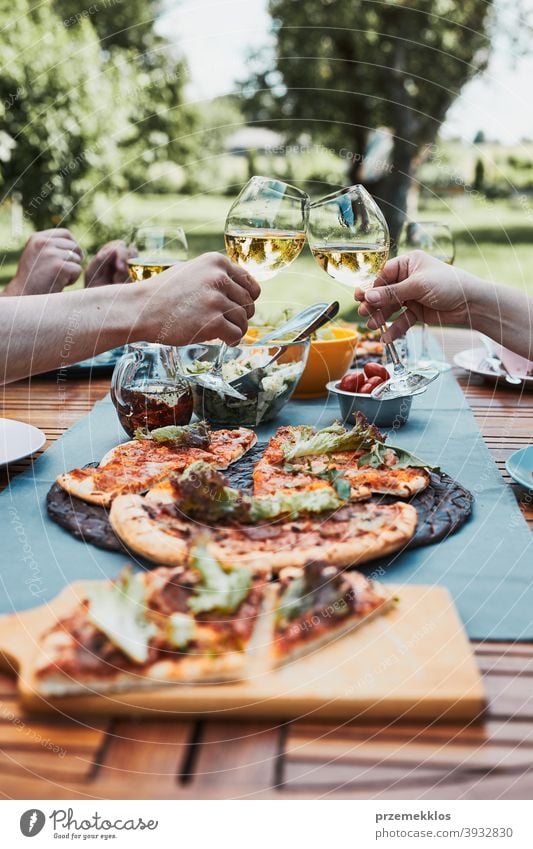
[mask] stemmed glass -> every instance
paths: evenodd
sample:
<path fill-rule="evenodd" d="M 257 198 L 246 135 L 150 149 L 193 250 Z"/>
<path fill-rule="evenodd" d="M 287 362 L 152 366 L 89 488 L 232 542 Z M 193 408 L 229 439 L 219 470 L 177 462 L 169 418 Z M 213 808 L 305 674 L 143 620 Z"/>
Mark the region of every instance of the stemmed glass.
<path fill-rule="evenodd" d="M 286 268 L 298 257 L 305 243 L 309 204 L 309 196 L 301 190 L 279 180 L 255 176 L 250 179 L 231 206 L 226 220 L 224 236 L 227 254 L 230 259 L 245 269 L 261 283 L 273 277 Z M 241 399 L 245 397 L 222 378 L 222 368 L 228 346 L 222 342 L 212 370 L 195 378 L 196 382 L 206 387 Z"/>
<path fill-rule="evenodd" d="M 134 229 L 130 238 L 130 257 L 128 261 L 128 269 L 132 283 L 147 279 L 179 263 L 187 261 L 188 255 L 188 246 L 186 236 L 182 226 L 169 224 L 162 226 L 141 226 Z"/>
<path fill-rule="evenodd" d="M 380 209 L 364 187 L 357 185 L 333 193 L 311 204 L 309 213 L 308 238 L 313 256 L 323 270 L 338 282 L 352 289 L 357 288 L 366 291 L 372 287 L 375 279 L 384 266 L 389 254 L 390 239 L 387 224 Z M 377 387 L 372 394 L 375 398 L 387 399 L 421 393 L 438 376 L 438 372 L 409 370 L 403 364 L 393 343 L 385 343 L 389 357 L 393 364 L 393 375 L 391 379 Z M 380 329 L 382 335 L 386 329 L 382 319 Z"/>
<path fill-rule="evenodd" d="M 411 221 L 404 224 L 398 240 L 398 253 L 406 253 L 416 250 L 422 250 L 432 256 L 452 266 L 455 258 L 455 244 L 452 232 L 446 224 L 434 221 L 420 222 Z M 435 369 L 441 372 L 448 371 L 451 367 L 449 363 L 432 358 L 429 349 L 429 338 L 428 325 L 424 322 L 422 326 L 422 335 L 420 355 L 416 364 L 416 368 Z"/>

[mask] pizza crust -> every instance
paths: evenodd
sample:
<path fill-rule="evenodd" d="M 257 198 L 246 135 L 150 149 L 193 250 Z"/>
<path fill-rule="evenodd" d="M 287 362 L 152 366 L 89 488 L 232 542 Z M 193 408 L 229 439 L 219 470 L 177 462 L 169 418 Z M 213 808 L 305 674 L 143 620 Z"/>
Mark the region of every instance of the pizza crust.
<path fill-rule="evenodd" d="M 398 550 L 411 539 L 416 529 L 417 513 L 413 506 L 400 502 L 390 505 L 353 505 L 351 509 L 355 517 L 358 509 L 369 529 L 358 527 L 357 518 L 337 523 L 344 530 L 344 540 L 322 540 L 319 520 L 316 529 L 317 543 L 296 545 L 291 534 L 291 527 L 298 524 L 298 520 L 280 525 L 281 533 L 272 539 L 262 540 L 263 546 L 254 545 L 254 540 L 236 538 L 235 530 L 226 527 L 208 528 L 176 517 L 164 524 L 151 516 L 145 499 L 136 495 L 126 495 L 116 498 L 110 511 L 110 522 L 115 532 L 130 550 L 156 563 L 171 566 L 185 566 L 192 540 L 201 532 L 203 540 L 215 558 L 223 563 L 246 566 L 256 572 L 276 572 L 287 566 L 304 566 L 306 562 L 319 560 L 341 567 L 363 563 Z M 385 524 L 378 525 L 379 519 L 387 517 Z M 376 528 L 370 526 L 374 516 Z"/>
<path fill-rule="evenodd" d="M 150 458 L 144 461 L 136 456 L 132 463 L 128 450 L 135 448 L 139 452 L 139 441 L 131 440 L 114 447 L 104 455 L 98 467 L 94 468 L 77 469 L 58 475 L 56 482 L 66 491 L 75 497 L 107 508 L 118 495 L 128 492 L 137 493 L 148 489 L 167 477 L 173 471 L 184 471 L 188 465 L 198 459 L 205 459 L 217 468 L 222 470 L 238 460 L 257 443 L 257 436 L 251 429 L 239 428 L 234 430 L 241 438 L 224 444 L 224 436 L 232 431 L 213 431 L 213 444 L 207 450 L 184 447 L 182 451 L 176 450 L 174 458 L 169 458 L 169 451 L 161 450 L 161 459 Z M 98 489 L 98 480 L 107 467 L 113 464 L 119 464 L 116 487 L 110 486 Z M 136 462 L 143 465 L 136 476 L 134 472 Z M 191 461 L 187 462 L 187 452 L 191 453 Z M 217 434 L 219 435 L 221 444 L 217 444 Z"/>

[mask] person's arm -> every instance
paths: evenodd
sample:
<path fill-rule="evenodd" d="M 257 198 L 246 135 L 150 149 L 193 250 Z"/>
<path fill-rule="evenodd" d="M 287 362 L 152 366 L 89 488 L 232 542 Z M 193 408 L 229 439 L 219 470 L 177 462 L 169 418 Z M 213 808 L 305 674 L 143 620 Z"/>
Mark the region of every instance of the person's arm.
<path fill-rule="evenodd" d="M 384 337 L 386 342 L 396 339 L 419 320 L 438 325 L 468 326 L 485 334 L 505 347 L 529 359 L 533 359 L 533 298 L 515 289 L 486 281 L 458 268 L 452 267 L 420 251 L 415 251 L 389 261 L 376 280 L 373 288 L 364 292 L 360 289 L 354 294 L 361 303 L 358 313 L 369 318 L 368 327 L 375 330 L 383 320 L 387 320 L 403 306 L 405 310 L 396 318 Z"/>
<path fill-rule="evenodd" d="M 15 276 L 8 284 L 1 294 L 5 296 L 32 295 L 59 292 L 76 281 L 81 273 L 82 251 L 70 231 L 64 228 L 56 228 L 31 234 L 22 253 Z"/>
<path fill-rule="evenodd" d="M 0 382 L 7 383 L 27 376 L 67 366 L 127 342 L 145 341 L 171 345 L 181 345 L 218 337 L 229 344 L 235 344 L 241 339 L 254 312 L 253 301 L 259 296 L 260 286 L 243 270 L 221 255 L 212 253 L 171 269 L 145 282 L 92 288 L 66 293 L 0 299 Z"/>

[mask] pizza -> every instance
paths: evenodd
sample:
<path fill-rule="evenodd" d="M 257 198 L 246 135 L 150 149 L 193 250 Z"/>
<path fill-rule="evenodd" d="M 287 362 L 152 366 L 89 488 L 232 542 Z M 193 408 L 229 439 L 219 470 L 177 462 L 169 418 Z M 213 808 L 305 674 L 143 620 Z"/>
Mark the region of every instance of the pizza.
<path fill-rule="evenodd" d="M 33 671 L 34 684 L 39 693 L 48 698 L 91 691 L 97 693 L 151 688 L 172 684 L 225 683 L 250 678 L 274 668 L 347 633 L 377 613 L 384 613 L 392 602 L 383 588 L 359 574 L 344 575 L 327 563 L 311 563 L 283 575 L 278 583 L 267 584 L 263 578 L 239 567 L 222 567 L 202 544 L 195 549 L 188 566 L 175 568 L 161 567 L 150 572 L 134 573 L 127 567 L 115 582 L 89 582 L 76 607 L 41 635 Z"/>
<path fill-rule="evenodd" d="M 285 569 L 279 574 L 273 608 L 270 654 L 272 666 L 279 666 L 320 648 L 326 644 L 349 633 L 376 615 L 381 615 L 391 608 L 395 601 L 382 586 L 358 572 L 343 572 L 327 563 L 316 561 L 306 565 L 304 569 Z"/>
<path fill-rule="evenodd" d="M 255 645 L 262 646 L 265 640 L 257 637 L 261 616 L 270 608 L 268 588 L 263 578 L 251 574 L 249 570 L 236 567 L 224 569 L 200 546 L 194 550 L 187 566 L 173 569 L 162 567 L 149 572 L 134 573 L 129 569 L 124 570 L 116 582 L 92 582 L 87 584 L 86 592 L 70 615 L 58 621 L 41 636 L 34 672 L 35 685 L 41 694 L 48 696 L 59 696 L 87 691 L 101 692 L 143 688 L 172 683 L 201 683 L 239 680 L 248 675 Z"/>
<path fill-rule="evenodd" d="M 331 427 L 318 431 L 308 427 L 281 427 L 271 439 L 262 458 L 255 466 L 253 476 L 255 494 L 269 494 L 282 490 L 301 490 L 331 487 L 341 478 L 350 486 L 350 499 L 354 501 L 369 499 L 373 493 L 393 495 L 404 498 L 409 497 L 425 489 L 430 484 L 430 475 L 425 465 L 411 454 L 402 449 L 386 445 L 381 434 L 360 417 L 351 431 L 336 423 Z"/>
<path fill-rule="evenodd" d="M 202 487 L 195 481 L 185 503 L 176 493 L 184 479 L 165 484 L 162 498 L 158 500 L 157 489 L 145 498 L 134 494 L 119 496 L 112 502 L 110 521 L 114 531 L 129 550 L 155 563 L 171 566 L 182 566 L 187 562 L 188 552 L 200 536 L 204 540 L 213 557 L 225 564 L 237 564 L 262 573 L 277 572 L 287 566 L 303 566 L 307 561 L 318 560 L 342 567 L 365 562 L 401 549 L 414 535 L 417 522 L 416 508 L 403 502 L 384 505 L 372 503 L 345 503 L 331 491 L 318 490 L 312 493 L 251 497 L 239 496 L 238 491 L 211 483 L 206 486 L 206 499 L 202 499 Z"/>
<path fill-rule="evenodd" d="M 107 453 L 96 468 L 79 468 L 58 476 L 57 483 L 70 494 L 85 501 L 108 507 L 116 496 L 125 493 L 137 493 L 146 490 L 173 472 L 182 472 L 193 462 L 202 460 L 222 470 L 242 457 L 257 441 L 256 433 L 246 428 L 210 431 L 204 423 L 200 422 L 189 426 L 160 428 L 145 434 L 141 433 L 133 440 L 120 444 Z"/>

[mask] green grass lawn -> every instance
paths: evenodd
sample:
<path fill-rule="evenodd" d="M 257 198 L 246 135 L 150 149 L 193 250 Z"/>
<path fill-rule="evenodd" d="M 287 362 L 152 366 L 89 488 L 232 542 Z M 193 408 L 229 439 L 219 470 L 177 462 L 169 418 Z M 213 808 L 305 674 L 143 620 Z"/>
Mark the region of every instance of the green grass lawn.
<path fill-rule="evenodd" d="M 531 212 L 527 205 L 505 201 L 491 202 L 463 197 L 441 200 L 422 201 L 418 217 L 422 220 L 440 220 L 451 225 L 457 241 L 456 264 L 487 279 L 522 287 L 533 293 L 533 201 Z M 223 251 L 223 227 L 230 200 L 221 196 L 125 195 L 110 212 L 110 220 L 122 221 L 125 231 L 131 224 L 174 220 L 180 222 L 187 232 L 191 257 L 210 250 Z M 351 310 L 353 302 L 349 293 L 319 270 L 306 246 L 302 254 L 290 269 L 264 285 L 258 308 L 260 316 L 268 320 L 280 313 L 288 306 L 300 306 L 314 301 L 339 299 L 345 313 Z M 5 283 L 14 273 L 21 245 L 14 245 L 9 235 L 9 210 L 0 208 L 0 283 Z M 90 241 L 89 234 L 77 231 L 76 235 L 82 245 Z"/>

